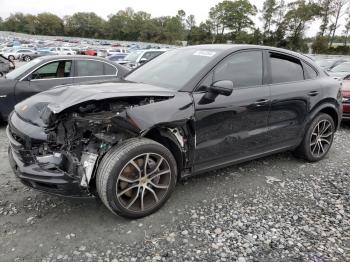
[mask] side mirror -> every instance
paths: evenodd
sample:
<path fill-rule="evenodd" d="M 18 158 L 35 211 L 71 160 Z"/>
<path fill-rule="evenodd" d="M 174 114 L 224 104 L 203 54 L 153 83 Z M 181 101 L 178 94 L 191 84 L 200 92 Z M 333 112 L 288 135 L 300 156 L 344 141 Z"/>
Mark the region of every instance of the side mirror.
<path fill-rule="evenodd" d="M 209 87 L 208 91 L 216 94 L 221 95 L 227 96 L 231 95 L 234 88 L 234 85 L 232 81 L 228 80 L 223 80 L 215 82 Z"/>
<path fill-rule="evenodd" d="M 220 95 L 229 96 L 232 94 L 234 87 L 234 85 L 232 81 L 228 80 L 223 80 L 215 82 L 209 87 L 205 89 L 207 89 L 207 91 L 204 96 L 203 96 L 199 102 L 199 104 L 208 104 L 214 102 L 217 96 Z"/>
<path fill-rule="evenodd" d="M 145 58 L 141 58 L 139 62 L 141 64 L 143 64 L 147 62 L 149 60 Z"/>

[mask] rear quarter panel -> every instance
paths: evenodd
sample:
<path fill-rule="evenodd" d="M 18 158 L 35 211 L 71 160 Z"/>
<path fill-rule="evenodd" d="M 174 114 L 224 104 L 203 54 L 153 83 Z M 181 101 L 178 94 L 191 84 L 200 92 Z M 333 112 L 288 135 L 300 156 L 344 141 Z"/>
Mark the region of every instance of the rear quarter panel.
<path fill-rule="evenodd" d="M 320 98 L 316 100 L 314 104 L 311 104 L 310 113 L 308 119 L 308 123 L 321 111 L 327 108 L 332 108 L 336 113 L 338 118 L 336 122 L 340 124 L 341 119 L 342 115 L 342 99 L 341 86 L 341 82 L 330 77 L 326 76 L 322 76 L 316 80 L 314 80 L 318 82 L 321 89 L 322 90 Z"/>

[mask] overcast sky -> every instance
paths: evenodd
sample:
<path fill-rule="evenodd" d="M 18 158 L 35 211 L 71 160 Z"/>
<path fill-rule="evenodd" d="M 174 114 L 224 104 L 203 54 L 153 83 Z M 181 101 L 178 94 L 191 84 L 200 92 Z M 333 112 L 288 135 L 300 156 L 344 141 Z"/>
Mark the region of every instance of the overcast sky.
<path fill-rule="evenodd" d="M 70 15 L 76 12 L 94 12 L 98 15 L 106 19 L 109 14 L 113 14 L 120 10 L 130 6 L 136 11 L 145 11 L 155 16 L 160 16 L 175 15 L 179 9 L 184 9 L 187 15 L 194 14 L 196 19 L 197 24 L 202 21 L 207 20 L 209 9 L 217 4 L 221 0 L 137 0 L 56 0 L 0 0 L 0 16 L 4 18 L 8 17 L 11 13 L 20 12 L 34 14 L 45 12 L 50 12 L 56 14 L 61 17 L 65 15 Z M 307 33 L 308 36 L 313 35 L 317 32 L 319 25 L 318 23 L 313 23 Z M 249 0 L 252 4 L 256 5 L 259 10 L 261 11 L 263 0 Z M 257 16 L 254 20 L 260 26 L 260 21 Z M 341 28 L 340 30 L 336 33 L 341 33 Z"/>

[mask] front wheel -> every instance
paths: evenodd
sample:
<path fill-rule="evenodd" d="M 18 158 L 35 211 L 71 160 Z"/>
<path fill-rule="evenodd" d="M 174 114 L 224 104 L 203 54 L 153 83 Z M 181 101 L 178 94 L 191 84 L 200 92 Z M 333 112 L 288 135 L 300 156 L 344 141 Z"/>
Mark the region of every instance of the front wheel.
<path fill-rule="evenodd" d="M 333 142 L 334 134 L 335 130 L 335 126 L 333 118 L 327 114 L 321 113 L 314 118 L 307 130 L 304 136 L 304 138 L 301 144 L 295 152 L 296 155 L 301 157 L 311 162 L 315 162 L 320 160 L 324 158 L 327 154 L 330 149 Z"/>
<path fill-rule="evenodd" d="M 162 145 L 152 140 L 141 138 L 129 139 L 123 143 L 112 148 L 103 158 L 97 170 L 96 183 L 97 191 L 103 203 L 114 213 L 129 218 L 140 218 L 153 213 L 159 209 L 166 201 L 170 196 L 176 185 L 177 171 L 177 166 L 176 161 L 170 151 Z"/>

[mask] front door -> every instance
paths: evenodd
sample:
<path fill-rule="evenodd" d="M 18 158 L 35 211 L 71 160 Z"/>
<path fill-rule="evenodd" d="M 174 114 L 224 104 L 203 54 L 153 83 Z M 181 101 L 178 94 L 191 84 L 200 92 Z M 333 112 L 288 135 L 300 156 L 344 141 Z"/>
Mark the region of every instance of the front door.
<path fill-rule="evenodd" d="M 37 69 L 24 79 L 18 82 L 15 88 L 15 95 L 17 103 L 37 93 L 42 92 L 59 85 L 72 84 L 73 80 L 71 76 L 72 72 L 72 60 L 57 60 L 44 65 Z"/>
<path fill-rule="evenodd" d="M 201 86 L 207 86 L 219 80 L 231 80 L 234 84 L 235 88 L 230 96 L 217 96 L 214 102 L 208 104 L 201 102 L 201 100 L 206 91 L 198 92 L 194 92 L 195 112 L 196 143 L 195 154 L 195 172 L 218 165 L 227 163 L 262 152 L 267 144 L 268 128 L 267 123 L 270 105 L 269 87 L 264 85 L 264 63 L 262 51 L 256 50 L 236 53 L 223 60 L 205 79 Z"/>

